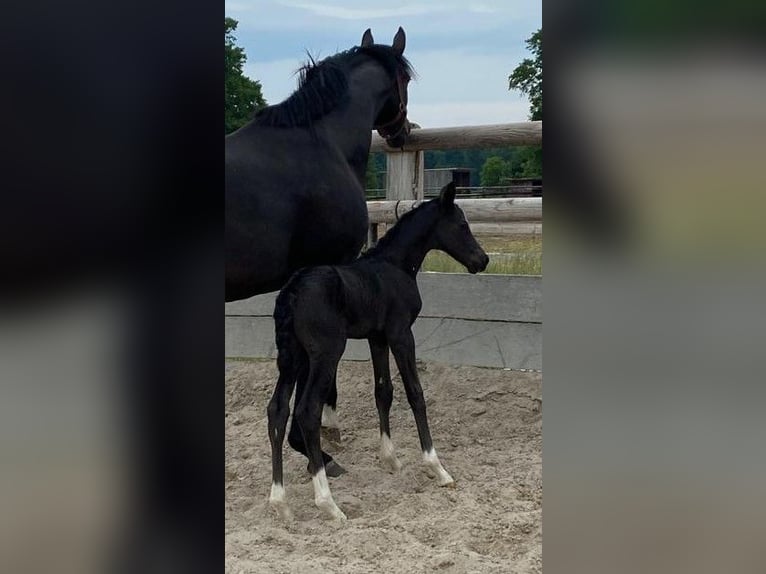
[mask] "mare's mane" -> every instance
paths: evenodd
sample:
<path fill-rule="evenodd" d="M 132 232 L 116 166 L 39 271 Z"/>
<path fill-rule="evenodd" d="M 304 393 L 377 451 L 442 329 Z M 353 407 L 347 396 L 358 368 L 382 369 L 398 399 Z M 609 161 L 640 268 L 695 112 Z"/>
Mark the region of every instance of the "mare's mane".
<path fill-rule="evenodd" d="M 294 93 L 281 103 L 264 108 L 256 112 L 252 122 L 257 125 L 280 127 L 311 127 L 312 123 L 347 101 L 348 97 L 348 73 L 360 56 L 368 56 L 378 61 L 393 77 L 400 68 L 411 77 L 414 73 L 410 63 L 403 55 L 397 55 L 390 46 L 374 44 L 366 47 L 355 47 L 317 62 L 309 55 L 309 61 L 299 69 L 299 84 Z"/>

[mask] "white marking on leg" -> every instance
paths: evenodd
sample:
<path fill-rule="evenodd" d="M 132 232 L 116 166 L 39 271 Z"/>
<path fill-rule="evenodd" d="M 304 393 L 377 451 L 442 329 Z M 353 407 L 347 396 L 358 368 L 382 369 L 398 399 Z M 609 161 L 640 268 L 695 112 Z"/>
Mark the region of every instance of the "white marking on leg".
<path fill-rule="evenodd" d="M 337 410 L 326 404 L 323 407 L 322 415 L 322 419 L 321 426 L 326 428 L 330 428 L 339 429 L 339 424 L 336 411 Z"/>
<path fill-rule="evenodd" d="M 281 517 L 285 520 L 292 520 L 292 514 L 286 501 L 285 490 L 282 484 L 272 483 L 269 501 L 270 506 L 278 511 Z"/>
<path fill-rule="evenodd" d="M 346 520 L 346 516 L 339 508 L 334 501 L 331 493 L 324 468 L 322 468 L 312 478 L 315 495 L 315 505 L 331 518 L 338 520 Z"/>
<path fill-rule="evenodd" d="M 450 486 L 454 485 L 454 480 L 441 464 L 434 448 L 433 447 L 428 451 L 424 451 L 423 454 L 424 463 L 436 476 L 439 486 Z"/>
<path fill-rule="evenodd" d="M 381 437 L 381 441 L 379 455 L 382 466 L 389 472 L 396 472 L 400 470 L 402 465 L 395 454 L 394 446 L 388 434 L 382 432 Z"/>

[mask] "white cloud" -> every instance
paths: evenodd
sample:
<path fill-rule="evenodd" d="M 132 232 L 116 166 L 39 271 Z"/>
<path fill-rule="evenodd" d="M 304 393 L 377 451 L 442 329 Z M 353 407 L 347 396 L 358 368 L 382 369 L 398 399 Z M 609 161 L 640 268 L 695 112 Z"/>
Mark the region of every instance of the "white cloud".
<path fill-rule="evenodd" d="M 423 126 L 438 126 L 486 124 L 526 120 L 528 113 L 528 101 L 517 92 L 508 90 L 508 76 L 516 65 L 528 54 L 523 40 L 539 25 L 540 3 L 526 0 L 444 0 L 434 3 L 417 0 L 409 4 L 395 0 L 385 4 L 368 0 L 227 0 L 227 9 L 251 10 L 240 16 L 240 38 L 249 58 L 244 73 L 261 82 L 265 99 L 271 104 L 279 103 L 295 91 L 297 79 L 294 73 L 306 60 L 306 48 L 319 59 L 358 43 L 363 28 L 371 25 L 378 41 L 390 41 L 396 26 L 400 24 L 407 30 L 408 42 L 406 53 L 418 73 L 418 78 L 410 84 L 410 117 Z M 373 25 L 358 20 L 390 17 L 392 25 L 377 19 Z M 258 30 L 268 31 L 267 35 L 260 34 Z"/>
<path fill-rule="evenodd" d="M 410 93 L 412 97 L 435 102 L 496 100 L 514 94 L 508 92 L 508 76 L 511 72 L 516 61 L 521 59 L 523 53 L 514 56 L 508 49 L 495 51 L 491 53 L 473 52 L 457 49 L 412 52 L 408 55 L 418 74 L 418 79 L 410 85 Z"/>
<path fill-rule="evenodd" d="M 524 121 L 528 120 L 529 104 L 526 99 L 509 95 L 507 101 L 483 101 L 475 102 L 469 101 L 445 103 L 423 103 L 410 101 L 408 116 L 410 120 L 417 123 L 423 128 L 447 127 L 494 124 Z"/>
<path fill-rule="evenodd" d="M 526 120 L 529 112 L 528 100 L 515 91 L 509 91 L 507 78 L 514 64 L 514 58 L 508 53 L 492 55 L 454 50 L 415 52 L 409 55 L 418 72 L 418 80 L 411 83 L 409 90 L 409 117 L 424 127 L 432 127 L 487 124 Z M 305 58 L 302 54 L 300 58 L 276 60 L 269 62 L 250 62 L 245 65 L 245 74 L 262 82 L 264 96 L 269 104 L 279 103 L 293 92 L 298 81 L 294 73 L 302 64 Z"/>
<path fill-rule="evenodd" d="M 444 11 L 448 9 L 442 4 L 408 4 L 395 8 L 374 6 L 360 8 L 357 3 L 354 7 L 322 4 L 316 2 L 312 3 L 297 2 L 290 0 L 280 0 L 278 3 L 288 7 L 305 9 L 317 15 L 347 20 L 361 20 L 421 15 Z"/>
<path fill-rule="evenodd" d="M 483 3 L 481 4 L 470 4 L 468 7 L 468 11 L 476 13 L 483 13 L 490 14 L 495 13 L 498 11 L 496 7 L 493 7 Z"/>

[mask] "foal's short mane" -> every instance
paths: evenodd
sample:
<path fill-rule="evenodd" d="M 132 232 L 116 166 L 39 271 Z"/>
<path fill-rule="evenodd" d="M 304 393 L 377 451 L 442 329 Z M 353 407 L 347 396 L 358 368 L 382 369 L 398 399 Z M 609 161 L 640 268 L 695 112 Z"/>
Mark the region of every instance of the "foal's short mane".
<path fill-rule="evenodd" d="M 409 62 L 404 56 L 396 54 L 390 46 L 374 44 L 366 47 L 358 46 L 316 62 L 309 55 L 309 61 L 299 69 L 299 84 L 294 93 L 281 103 L 264 108 L 256 112 L 252 123 L 259 125 L 281 127 L 310 127 L 316 121 L 346 101 L 348 97 L 348 73 L 358 55 L 370 56 L 382 64 L 393 77 L 400 67 L 411 77 L 414 72 Z"/>
<path fill-rule="evenodd" d="M 396 224 L 386 232 L 386 234 L 371 248 L 366 251 L 361 257 L 364 258 L 375 258 L 385 254 L 387 248 L 399 238 L 405 234 L 414 232 L 410 222 L 423 213 L 427 211 L 429 206 L 433 205 L 440 200 L 436 198 L 422 203 L 415 208 L 401 216 Z"/>

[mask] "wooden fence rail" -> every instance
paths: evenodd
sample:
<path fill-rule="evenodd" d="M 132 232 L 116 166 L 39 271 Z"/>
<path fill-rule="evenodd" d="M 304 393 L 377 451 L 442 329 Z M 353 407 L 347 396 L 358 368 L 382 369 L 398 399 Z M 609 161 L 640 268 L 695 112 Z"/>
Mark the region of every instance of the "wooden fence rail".
<path fill-rule="evenodd" d="M 392 148 L 387 145 L 384 139 L 373 133 L 371 152 L 400 153 L 427 150 L 495 148 L 509 146 L 542 145 L 542 121 L 503 124 L 422 129 L 413 129 L 406 144 L 401 148 Z"/>
<path fill-rule="evenodd" d="M 414 129 L 402 149 L 390 148 L 379 135 L 373 134 L 371 152 L 385 152 L 387 159 L 387 174 L 386 201 L 369 201 L 368 208 L 370 218 L 369 245 L 377 241 L 378 233 L 377 225 L 383 223 L 394 223 L 400 215 L 417 205 L 417 200 L 424 199 L 424 157 L 423 150 L 472 149 L 542 144 L 542 121 L 490 125 L 424 129 Z M 459 199 L 458 203 L 464 210 L 469 221 L 475 224 L 529 222 L 542 223 L 542 198 L 490 198 L 484 199 Z M 526 226 L 537 234 L 542 225 Z"/>
<path fill-rule="evenodd" d="M 469 222 L 482 223 L 537 222 L 542 221 L 542 198 L 478 198 L 476 199 L 457 199 L 456 203 L 464 212 Z M 367 201 L 370 224 L 395 223 L 402 215 L 418 206 L 424 200 L 384 200 L 384 201 Z"/>

